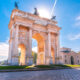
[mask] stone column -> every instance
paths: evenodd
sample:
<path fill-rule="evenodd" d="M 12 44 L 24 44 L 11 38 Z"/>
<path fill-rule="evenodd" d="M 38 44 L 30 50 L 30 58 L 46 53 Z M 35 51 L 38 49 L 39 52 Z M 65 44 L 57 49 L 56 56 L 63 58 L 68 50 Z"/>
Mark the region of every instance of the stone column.
<path fill-rule="evenodd" d="M 50 57 L 51 55 L 51 35 L 49 31 L 48 36 L 48 47 L 49 51 L 48 49 L 49 55 Z"/>
<path fill-rule="evenodd" d="M 46 64 L 50 64 L 51 52 L 51 36 L 49 31 L 48 33 L 47 40 L 45 42 L 45 62 Z"/>
<path fill-rule="evenodd" d="M 11 42 L 9 42 L 9 49 L 8 60 L 8 64 L 11 64 L 12 55 L 11 52 Z"/>
<path fill-rule="evenodd" d="M 9 30 L 12 31 L 12 36 L 10 32 L 10 36 L 9 47 L 9 55 L 8 60 L 8 64 L 12 65 L 12 57 L 14 53 L 13 50 L 14 52 L 13 48 L 14 44 L 14 25 L 11 26 L 13 27 Z"/>
<path fill-rule="evenodd" d="M 57 40 L 57 54 L 59 57 L 59 51 L 60 47 L 59 40 L 59 35 L 58 33 Z"/>
<path fill-rule="evenodd" d="M 55 58 L 56 54 L 55 56 L 56 52 L 56 50 L 55 46 L 56 48 L 55 43 L 55 37 L 52 41 L 51 39 L 52 43 L 51 41 L 51 54 L 52 60 L 52 64 L 55 64 Z M 54 37 L 54 34 L 53 35 Z"/>
<path fill-rule="evenodd" d="M 60 50 L 59 38 L 59 34 L 57 34 L 56 39 L 56 44 L 57 50 L 56 48 L 57 52 L 57 56 L 56 54 L 57 58 L 57 63 L 61 63 L 59 61 L 60 57 L 60 53 L 59 55 L 60 51 L 59 48 Z"/>
<path fill-rule="evenodd" d="M 16 27 L 16 30 L 14 36 L 14 42 L 13 46 L 14 44 L 13 49 L 12 61 L 12 65 L 18 65 L 19 64 L 18 60 L 19 62 L 18 57 L 19 57 L 18 52 L 18 38 L 19 26 L 18 25 L 14 26 Z"/>
<path fill-rule="evenodd" d="M 49 64 L 53 64 L 53 60 L 51 54 L 51 35 L 49 31 L 48 36 L 48 43 L 49 55 Z"/>
<path fill-rule="evenodd" d="M 27 60 L 28 60 L 27 63 L 28 65 L 32 65 L 33 63 L 32 50 L 32 29 L 30 27 L 29 32 L 28 38 L 29 36 L 28 42 L 28 46 L 30 47 L 28 47 Z"/>
<path fill-rule="evenodd" d="M 59 42 L 59 35 L 58 33 L 55 37 L 55 63 L 58 64 L 59 62 L 59 47 L 60 49 Z"/>

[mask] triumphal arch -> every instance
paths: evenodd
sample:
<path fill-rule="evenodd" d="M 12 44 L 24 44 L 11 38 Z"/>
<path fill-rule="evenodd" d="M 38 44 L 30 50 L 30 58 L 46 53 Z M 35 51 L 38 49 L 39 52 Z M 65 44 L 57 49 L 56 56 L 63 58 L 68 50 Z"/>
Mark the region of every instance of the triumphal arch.
<path fill-rule="evenodd" d="M 37 40 L 38 46 L 37 61 L 36 65 L 45 65 L 58 63 L 59 57 L 59 35 L 60 27 L 57 26 L 57 22 L 55 20 L 51 20 L 39 17 L 39 16 L 32 14 L 21 11 L 17 9 L 14 9 L 12 12 L 10 22 L 8 28 L 9 26 L 10 33 L 9 48 L 9 54 L 8 63 L 14 65 L 29 65 L 33 64 L 32 48 L 32 38 Z M 21 54 L 19 54 L 19 49 L 18 51 L 19 47 L 21 50 Z"/>

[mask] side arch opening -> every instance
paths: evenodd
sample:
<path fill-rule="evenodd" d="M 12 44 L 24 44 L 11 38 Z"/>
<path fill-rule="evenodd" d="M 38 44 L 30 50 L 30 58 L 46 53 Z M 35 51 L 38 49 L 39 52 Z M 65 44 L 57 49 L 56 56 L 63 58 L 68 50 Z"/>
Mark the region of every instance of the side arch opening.
<path fill-rule="evenodd" d="M 19 59 L 19 65 L 26 65 L 26 48 L 24 44 L 19 44 L 18 47 Z"/>

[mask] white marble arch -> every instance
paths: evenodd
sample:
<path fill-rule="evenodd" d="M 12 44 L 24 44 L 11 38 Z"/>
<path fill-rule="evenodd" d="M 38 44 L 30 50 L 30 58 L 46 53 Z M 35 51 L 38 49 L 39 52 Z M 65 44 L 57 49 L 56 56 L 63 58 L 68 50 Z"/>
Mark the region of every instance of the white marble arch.
<path fill-rule="evenodd" d="M 22 52 L 25 52 L 25 57 L 23 61 L 23 65 L 32 65 L 33 63 L 32 48 L 32 38 L 36 39 L 38 43 L 38 53 L 39 51 L 38 55 L 39 53 L 37 60 L 37 65 L 49 65 L 52 61 L 52 64 L 54 64 L 58 63 L 59 57 L 59 32 L 61 28 L 56 25 L 57 23 L 56 21 L 43 18 L 40 17 L 32 14 L 21 11 L 17 9 L 14 9 L 12 12 L 10 20 L 9 27 L 8 25 L 10 32 L 9 48 L 9 54 L 8 63 L 12 65 L 19 65 L 18 56 L 19 58 L 18 51 L 18 45 L 22 43 L 25 45 L 25 51 Z M 53 54 L 54 59 L 52 59 L 52 52 L 54 55 Z M 42 59 L 42 61 L 39 60 Z M 35 34 L 35 38 L 34 36 Z M 20 65 L 22 65 L 21 63 Z"/>

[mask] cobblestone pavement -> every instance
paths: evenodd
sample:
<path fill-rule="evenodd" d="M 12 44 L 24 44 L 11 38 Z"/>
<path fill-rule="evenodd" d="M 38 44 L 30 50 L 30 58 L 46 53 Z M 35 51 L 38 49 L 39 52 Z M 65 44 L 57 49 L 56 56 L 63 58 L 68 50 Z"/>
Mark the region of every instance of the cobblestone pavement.
<path fill-rule="evenodd" d="M 65 69 L 61 70 L 55 70 L 41 71 L 33 71 L 19 72 L 12 72 L 0 73 L 0 80 L 80 80 L 80 69 Z"/>

